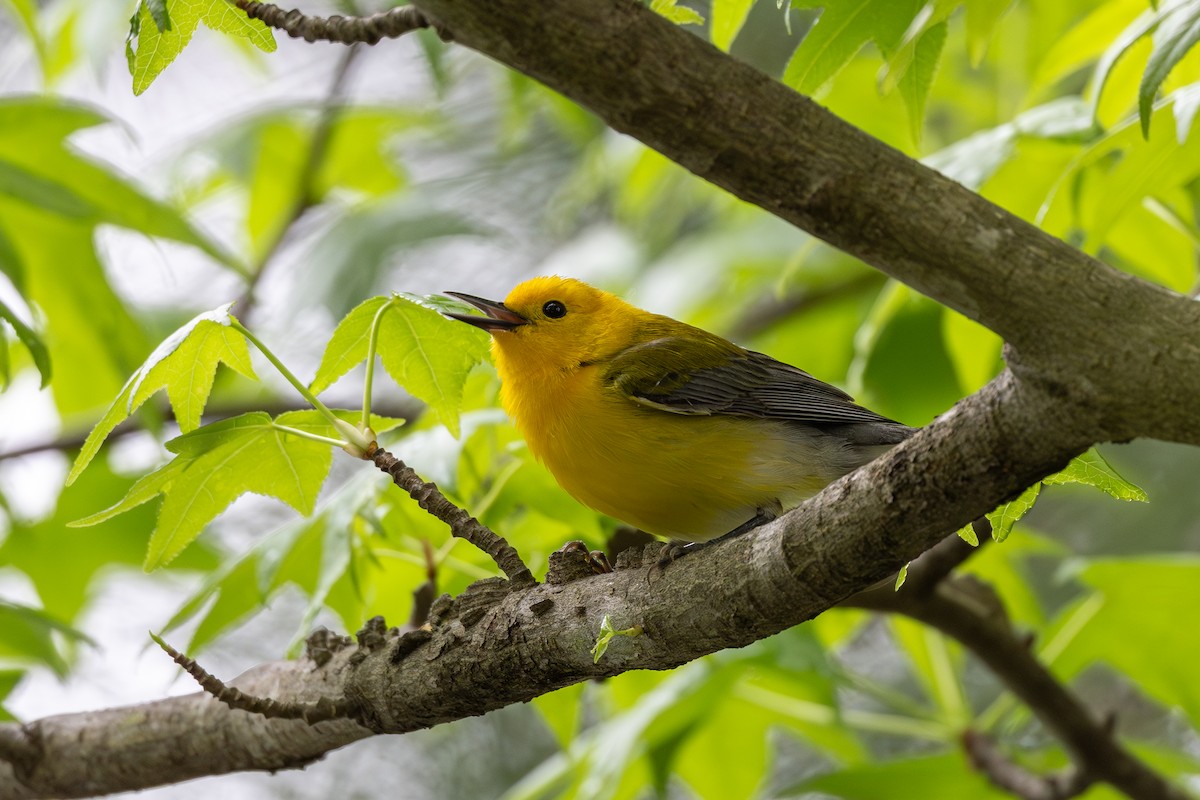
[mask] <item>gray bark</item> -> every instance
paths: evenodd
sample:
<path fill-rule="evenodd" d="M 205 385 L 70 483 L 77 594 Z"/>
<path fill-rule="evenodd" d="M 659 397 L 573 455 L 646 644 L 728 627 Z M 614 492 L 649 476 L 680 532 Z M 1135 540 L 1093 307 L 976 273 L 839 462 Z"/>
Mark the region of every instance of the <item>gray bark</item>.
<path fill-rule="evenodd" d="M 812 617 L 891 574 L 952 531 L 1006 500 L 1095 442 L 1146 436 L 1200 444 L 1195 398 L 1200 394 L 1200 313 L 1196 302 L 1117 272 L 860 132 L 806 99 L 659 18 L 634 0 L 492 0 L 418 0 L 418 7 L 466 45 L 549 85 L 701 176 L 840 247 L 1002 335 L 1010 343 L 1009 370 L 902 445 L 767 527 L 657 570 L 631 564 L 613 574 L 511 591 L 503 584 L 483 584 L 451 605 L 439 604 L 428 641 L 400 638 L 359 657 L 341 653 L 324 669 L 307 662 L 264 666 L 267 684 L 249 677 L 242 689 L 284 698 L 347 697 L 359 705 L 362 725 L 340 720 L 308 728 L 301 722 L 261 719 L 198 696 L 0 728 L 0 791 L 0 797 L 75 796 L 143 787 L 204 774 L 295 766 L 373 732 L 404 732 L 486 712 L 575 682 L 634 669 L 667 669 L 723 648 L 740 647 Z M 616 638 L 598 665 L 589 653 L 605 614 L 619 628 L 641 625 L 642 636 Z M 85 780 L 78 765 L 103 765 Z M 416 646 L 396 663 L 394 652 Z"/>

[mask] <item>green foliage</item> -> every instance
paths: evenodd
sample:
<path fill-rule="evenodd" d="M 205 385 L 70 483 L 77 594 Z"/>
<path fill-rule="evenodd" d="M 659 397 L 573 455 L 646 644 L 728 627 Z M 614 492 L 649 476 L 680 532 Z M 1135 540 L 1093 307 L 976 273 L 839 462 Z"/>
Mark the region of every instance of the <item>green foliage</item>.
<path fill-rule="evenodd" d="M 228 0 L 142 0 L 130 21 L 130 32 L 126 44 L 126 54 L 135 94 L 142 94 L 155 79 L 185 49 L 201 22 L 210 29 L 248 40 L 264 52 L 273 52 L 276 48 L 273 33 L 260 21 L 250 19 Z"/>
<path fill-rule="evenodd" d="M 471 368 L 483 359 L 489 337 L 481 331 L 444 318 L 438 311 L 434 300 L 410 295 L 394 294 L 364 301 L 341 321 L 329 342 L 311 387 L 315 393 L 321 393 L 353 367 L 368 357 L 370 343 L 376 339 L 384 368 L 395 381 L 428 405 L 455 436 L 459 434 L 458 416 L 467 375 Z"/>
<path fill-rule="evenodd" d="M 651 0 L 650 7 L 654 12 L 661 15 L 675 24 L 694 24 L 699 25 L 704 23 L 704 17 L 689 7 L 677 5 L 677 0 Z"/>
<path fill-rule="evenodd" d="M 218 363 L 223 362 L 247 377 L 255 378 L 245 339 L 229 326 L 233 320 L 229 312 L 231 303 L 217 309 L 199 314 L 161 343 L 130 379 L 86 440 L 67 478 L 68 486 L 83 472 L 113 429 L 135 411 L 155 392 L 165 388 L 181 429 L 186 433 L 196 428 L 212 387 Z"/>
<path fill-rule="evenodd" d="M 594 662 L 598 664 L 614 637 L 619 636 L 639 636 L 642 632 L 641 626 L 633 626 L 629 628 L 618 630 L 612 627 L 608 615 L 604 615 L 601 622 L 598 636 L 595 644 L 591 650 Z"/>
<path fill-rule="evenodd" d="M 418 66 L 406 75 L 404 107 L 364 83 L 318 107 L 310 94 L 245 116 L 223 115 L 161 161 L 139 162 L 137 170 L 221 235 L 210 239 L 189 217 L 81 149 L 107 116 L 51 96 L 0 97 L 0 270 L 15 289 L 2 297 L 7 374 L 47 379 L 68 440 L 76 420 L 99 421 L 55 504 L 28 520 L 4 499 L 0 563 L 27 593 L 0 602 L 0 701 L 28 669 L 68 674 L 88 644 L 74 635 L 105 586 L 144 564 L 190 573 L 187 593 L 148 625 L 192 637 L 186 649 L 206 648 L 268 606 L 296 608 L 292 653 L 317 621 L 353 630 L 376 613 L 402 624 L 433 561 L 439 591 L 455 594 L 496 569 L 364 463 L 328 479 L 332 441 L 345 438 L 319 411 L 290 411 L 291 393 L 232 377 L 252 373 L 245 341 L 225 312 L 200 316 L 148 357 L 152 344 L 201 309 L 184 301 L 128 301 L 134 261 L 96 236 L 103 225 L 188 245 L 208 272 L 171 258 L 170 280 L 190 289 L 219 274 L 235 295 L 291 361 L 319 365 L 311 389 L 340 399 L 346 374 L 378 352 L 390 377 L 431 409 L 383 443 L 520 549 L 536 573 L 567 539 L 605 548 L 616 526 L 573 501 L 534 460 L 497 408 L 497 378 L 482 361 L 487 337 L 437 315 L 441 300 L 386 293 L 394 286 L 422 286 L 451 264 L 455 281 L 510 283 L 520 269 L 580 274 L 649 307 L 716 330 L 846 387 L 873 408 L 920 426 L 990 380 L 1003 368 L 999 338 L 703 182 L 536 83 L 451 52 L 433 35 L 422 38 L 429 84 Z M 1193 141 L 1200 96 L 1194 1 L 1066 0 L 1062 2 L 834 0 L 791 4 L 714 0 L 707 21 L 711 41 L 813 93 L 837 114 L 1030 221 L 1137 276 L 1186 293 L 1197 284 L 1197 151 Z M 1019 703 L 992 684 L 957 646 L 917 626 L 837 609 L 780 636 L 663 674 L 642 673 L 571 687 L 533 701 L 559 749 L 507 790 L 507 797 L 772 797 L 817 792 L 844 797 L 999 797 L 963 760 L 958 739 L 966 726 L 996 735 L 1030 770 L 1052 770 L 1065 762 Z M 1059 484 L 1083 483 L 1122 500 L 1146 497 L 1093 450 L 989 516 L 1003 546 L 980 549 L 963 568 L 996 588 L 1012 618 L 1062 680 L 1111 681 L 1122 718 L 1153 719 L 1129 745 L 1169 775 L 1188 782 L 1200 769 L 1183 751 L 1200 726 L 1187 619 L 1196 603 L 1190 505 L 1157 489 L 1164 474 L 1195 474 L 1167 460 L 1127 471 L 1153 492 L 1164 523 L 1152 543 L 1127 506 Z M 135 11 L 130 70 L 140 93 L 203 24 L 229 33 L 251 61 L 238 92 L 263 92 L 254 58 L 274 40 L 226 3 L 145 1 Z M 102 4 L 9 2 L 29 55 L 48 84 L 87 62 L 82 30 Z M 245 492 L 280 499 L 256 513 L 244 536 L 198 534 Z M 172 460 L 151 469 L 123 447 L 165 440 Z M 152 395 L 164 389 L 182 431 L 154 425 Z M 700 36 L 699 17 L 676 3 L 655 9 Z M 1100 516 L 1072 522 L 1071 503 L 1107 503 Z M 105 436 L 122 442 L 109 458 L 94 458 Z M 375 403 L 396 402 L 393 386 L 375 386 Z M 1126 472 L 1126 450 L 1104 450 Z M 335 411 L 343 423 L 358 424 L 359 412 Z M 397 421 L 371 417 L 381 435 Z M 202 411 L 225 419 L 201 427 Z"/>

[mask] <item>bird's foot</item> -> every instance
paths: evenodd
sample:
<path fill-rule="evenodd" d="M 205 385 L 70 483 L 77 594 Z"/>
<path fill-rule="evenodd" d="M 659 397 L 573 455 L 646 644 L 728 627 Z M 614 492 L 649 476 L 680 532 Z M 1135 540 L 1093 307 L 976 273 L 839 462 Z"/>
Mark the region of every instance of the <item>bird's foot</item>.
<path fill-rule="evenodd" d="M 606 554 L 600 550 L 588 550 L 587 546 L 581 541 L 575 540 L 568 543 L 561 548 L 562 552 L 573 551 L 581 553 L 594 574 L 612 573 L 614 570 Z"/>
<path fill-rule="evenodd" d="M 733 529 L 712 539 L 700 542 L 690 542 L 672 539 L 662 547 L 656 567 L 660 569 L 685 555 L 729 539 L 734 538 L 775 519 L 777 515 L 773 510 L 758 508 L 755 516 Z"/>

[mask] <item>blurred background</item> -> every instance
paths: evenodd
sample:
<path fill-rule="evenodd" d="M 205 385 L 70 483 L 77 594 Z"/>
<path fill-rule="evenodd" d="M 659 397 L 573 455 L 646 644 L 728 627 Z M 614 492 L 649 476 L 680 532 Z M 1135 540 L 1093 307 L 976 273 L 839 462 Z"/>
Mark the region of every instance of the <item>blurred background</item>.
<path fill-rule="evenodd" d="M 7 310 L 0 413 L 0 718 L 26 720 L 191 692 L 195 687 L 147 639 L 151 628 L 225 679 L 259 662 L 293 655 L 314 625 L 351 632 L 376 613 L 399 625 L 408 617 L 432 547 L 440 591 L 456 592 L 495 569 L 361 463 L 339 454 L 311 518 L 268 498 L 244 495 L 165 570 L 140 569 L 158 501 L 88 529 L 65 525 L 119 501 L 136 479 L 169 458 L 161 443 L 180 432 L 161 394 L 118 430 L 77 484 L 63 482 L 82 440 L 156 344 L 194 315 L 225 303 L 305 381 L 313 375 L 336 323 L 363 300 L 393 291 L 427 294 L 449 289 L 497 298 L 533 274 L 573 275 L 806 369 L 890 417 L 923 426 L 1001 369 L 1001 341 L 979 326 L 691 175 L 558 95 L 428 31 L 372 47 L 304 44 L 278 35 L 274 53 L 201 25 L 174 64 L 146 64 L 144 41 L 125 42 L 133 13 L 148 37 L 148 13 L 132 2 L 2 0 L 0 11 L 0 300 Z M 149 791 L 144 798 L 372 796 L 429 798 L 836 797 L 1006 797 L 969 768 L 958 741 L 967 727 L 994 734 L 1020 763 L 1042 770 L 1065 764 L 1065 755 L 1022 706 L 953 642 L 908 620 L 837 609 L 780 636 L 662 673 L 632 673 L 422 733 L 359 742 L 298 773 L 227 775 Z M 1166 65 L 1160 53 L 1198 3 L 1061 0 L 783 3 L 655 3 L 688 30 L 809 94 L 852 123 L 1117 267 L 1186 294 L 1197 287 L 1200 56 L 1185 47 Z M 1200 615 L 1200 452 L 1151 441 L 1100 448 L 1115 469 L 1149 494 L 1149 503 L 1123 503 L 1085 486 L 1051 486 L 1006 542 L 982 550 L 965 568 L 993 583 L 1043 659 L 1096 709 L 1116 711 L 1120 733 L 1154 766 L 1200 790 L 1200 637 L 1191 621 Z M 577 505 L 533 462 L 498 408 L 495 370 L 482 364 L 466 380 L 458 438 L 388 378 L 376 381 L 376 411 L 409 420 L 388 447 L 517 546 L 539 576 L 550 552 L 574 537 L 603 548 L 616 525 Z M 304 407 L 301 397 L 263 368 L 256 383 L 222 368 L 204 419 Z M 359 407 L 361 367 L 322 395 L 332 407 Z M 22 328 L 44 344 L 53 372 L 45 389 Z M 307 2 L 308 13 L 371 12 L 379 5 Z M 1145 100 L 1147 67 L 1163 73 Z"/>

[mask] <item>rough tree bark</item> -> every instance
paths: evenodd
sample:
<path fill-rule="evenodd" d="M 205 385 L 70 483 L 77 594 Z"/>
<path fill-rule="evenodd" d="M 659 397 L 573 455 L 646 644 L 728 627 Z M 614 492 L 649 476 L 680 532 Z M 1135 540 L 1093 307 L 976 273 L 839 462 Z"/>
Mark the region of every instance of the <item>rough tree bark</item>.
<path fill-rule="evenodd" d="M 0 730 L 0 798 L 75 796 L 140 788 L 204 774 L 295 766 L 374 732 L 404 732 L 484 712 L 582 680 L 637 669 L 666 669 L 720 649 L 741 646 L 806 620 L 878 582 L 955 530 L 1041 478 L 1093 443 L 1146 436 L 1200 445 L 1200 420 L 1193 411 L 1200 384 L 1200 304 L 1109 268 L 844 123 L 815 104 L 664 21 L 633 0 L 418 0 L 416 6 L 457 41 L 546 83 L 709 181 L 825 239 L 1002 335 L 1009 343 L 1009 370 L 905 443 L 770 525 L 654 572 L 634 562 L 611 574 L 522 588 L 486 581 L 456 600 L 435 604 L 430 632 L 392 636 L 369 648 L 346 648 L 320 669 L 309 661 L 260 667 L 240 688 L 285 699 L 348 698 L 359 708 L 358 718 L 317 724 L 265 719 L 195 696 L 87 715 L 66 715 Z M 642 636 L 616 638 L 598 665 L 589 654 L 604 614 L 619 628 L 641 625 Z M 1149 788 L 1116 768 L 1099 776 L 1134 796 L 1181 796 L 1161 781 Z M 146 747 L 147 732 L 175 747 Z M 78 764 L 94 765 L 83 783 Z M 123 721 L 138 720 L 137 736 Z"/>

